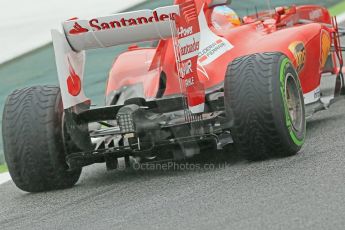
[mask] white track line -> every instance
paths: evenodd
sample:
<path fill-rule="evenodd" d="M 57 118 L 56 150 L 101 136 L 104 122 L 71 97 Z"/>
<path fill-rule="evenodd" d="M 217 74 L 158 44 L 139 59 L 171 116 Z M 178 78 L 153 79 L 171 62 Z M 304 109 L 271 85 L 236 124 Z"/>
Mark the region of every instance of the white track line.
<path fill-rule="evenodd" d="M 11 177 L 9 173 L 1 173 L 0 176 L 0 185 L 5 183 L 11 180 Z"/>

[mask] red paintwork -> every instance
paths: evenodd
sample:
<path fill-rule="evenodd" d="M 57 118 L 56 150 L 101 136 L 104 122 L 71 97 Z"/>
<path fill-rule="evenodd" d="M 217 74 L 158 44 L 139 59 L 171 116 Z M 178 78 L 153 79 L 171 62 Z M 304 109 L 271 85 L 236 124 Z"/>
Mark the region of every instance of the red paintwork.
<path fill-rule="evenodd" d="M 206 89 L 216 86 L 223 83 L 228 64 L 238 57 L 250 54 L 264 52 L 281 52 L 288 56 L 297 68 L 297 62 L 293 54 L 289 49 L 289 46 L 296 41 L 303 42 L 306 50 L 306 61 L 304 67 L 299 74 L 302 87 L 304 93 L 310 92 L 316 89 L 320 84 L 321 75 L 323 71 L 321 64 L 321 31 L 324 30 L 330 34 L 335 30 L 320 24 L 323 23 L 331 24 L 331 16 L 325 8 L 318 6 L 304 6 L 294 7 L 294 6 L 289 9 L 285 8 L 278 9 L 283 15 L 276 14 L 265 20 L 254 20 L 248 17 L 244 20 L 251 23 L 227 30 L 219 31 L 209 25 L 212 31 L 218 35 L 227 39 L 235 47 L 208 65 L 204 66 L 210 78 L 209 80 L 204 77 L 200 77 L 200 80 L 204 85 Z M 160 41 L 158 48 L 146 49 L 132 49 L 120 55 L 114 63 L 110 72 L 106 93 L 108 95 L 111 91 L 120 89 L 122 87 L 140 82 L 144 83 L 145 95 L 148 98 L 155 98 L 158 89 L 160 73 L 164 71 L 167 77 L 167 87 L 165 92 L 165 96 L 180 93 L 180 87 L 176 69 L 175 58 L 171 39 L 166 41 Z M 315 21 L 320 23 L 298 24 L 299 19 L 304 19 L 311 20 L 310 16 Z M 203 10 L 210 25 L 210 16 L 212 9 L 207 7 Z M 201 5 L 209 0 L 195 0 L 197 5 L 198 11 L 202 10 Z M 153 70 L 149 70 L 153 58 L 155 58 L 153 65 Z M 185 0 L 176 0 L 176 3 L 181 3 Z M 259 15 L 264 15 L 264 12 Z"/>
<path fill-rule="evenodd" d="M 68 58 L 69 66 L 69 75 L 67 79 L 67 88 L 69 93 L 73 96 L 78 96 L 80 93 L 82 88 L 81 84 L 81 80 L 79 76 L 76 73 L 69 59 Z"/>
<path fill-rule="evenodd" d="M 119 56 L 115 62 L 110 72 L 108 81 L 107 94 L 114 90 L 118 89 L 122 87 L 134 84 L 141 81 L 144 85 L 145 95 L 148 97 L 152 97 L 157 94 L 159 82 L 159 77 L 160 73 L 159 68 L 149 71 L 150 66 L 152 59 L 155 55 L 156 49 L 131 49 L 133 50 L 124 53 Z"/>
<path fill-rule="evenodd" d="M 88 29 L 84 28 L 77 22 L 76 21 L 73 27 L 74 28 L 70 30 L 69 33 L 72 34 L 77 34 L 84 33 L 88 32 Z"/>

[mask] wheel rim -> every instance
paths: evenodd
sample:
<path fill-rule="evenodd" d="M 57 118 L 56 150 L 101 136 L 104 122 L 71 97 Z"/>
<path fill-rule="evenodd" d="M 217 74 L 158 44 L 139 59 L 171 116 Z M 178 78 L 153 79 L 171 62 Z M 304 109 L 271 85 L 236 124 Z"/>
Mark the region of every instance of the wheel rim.
<path fill-rule="evenodd" d="M 303 108 L 301 95 L 299 89 L 299 87 L 294 77 L 291 73 L 288 73 L 286 77 L 285 90 L 285 94 L 287 105 L 289 115 L 292 126 L 296 131 L 301 131 L 303 128 Z"/>

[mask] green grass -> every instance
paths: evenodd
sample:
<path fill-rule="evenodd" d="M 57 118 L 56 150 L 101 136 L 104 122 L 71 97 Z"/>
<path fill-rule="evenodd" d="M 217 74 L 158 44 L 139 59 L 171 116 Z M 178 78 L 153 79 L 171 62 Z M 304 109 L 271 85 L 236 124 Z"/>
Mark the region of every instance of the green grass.
<path fill-rule="evenodd" d="M 7 166 L 5 165 L 0 165 L 0 173 L 3 173 L 8 171 Z"/>
<path fill-rule="evenodd" d="M 345 1 L 341 1 L 341 2 L 331 7 L 330 8 L 329 10 L 332 15 L 335 16 L 345 12 Z"/>

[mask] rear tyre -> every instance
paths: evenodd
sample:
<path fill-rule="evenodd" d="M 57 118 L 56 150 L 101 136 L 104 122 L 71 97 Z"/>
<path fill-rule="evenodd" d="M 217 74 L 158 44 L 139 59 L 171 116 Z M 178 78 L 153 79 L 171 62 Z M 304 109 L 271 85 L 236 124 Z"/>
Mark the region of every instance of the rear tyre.
<path fill-rule="evenodd" d="M 3 137 L 5 158 L 7 163 L 10 174 L 17 187 L 28 192 L 40 192 L 67 188 L 73 186 L 78 180 L 82 170 L 69 171 L 65 159 L 65 155 L 63 137 L 63 109 L 60 91 L 58 87 L 42 86 L 38 86 L 14 91 L 7 99 L 4 110 L 3 119 Z"/>
<path fill-rule="evenodd" d="M 298 75 L 290 61 L 286 56 L 280 53 L 262 53 L 242 57 L 235 60 L 229 65 L 225 82 L 225 104 L 227 115 L 231 121 L 231 126 L 230 130 L 237 148 L 248 160 L 262 160 L 274 157 L 284 157 L 293 155 L 299 152 L 304 143 L 306 131 L 306 125 L 303 93 L 300 84 Z"/>

